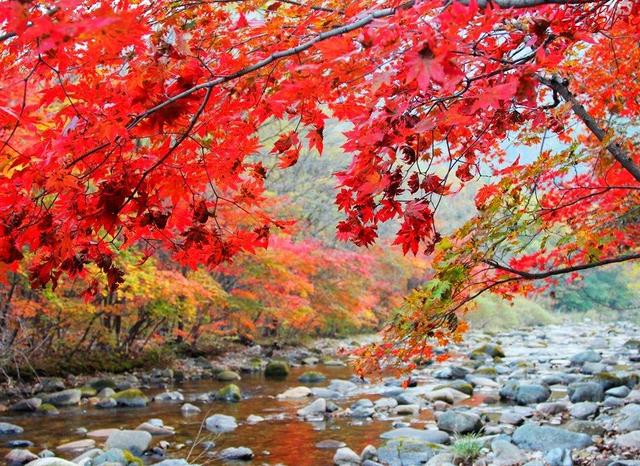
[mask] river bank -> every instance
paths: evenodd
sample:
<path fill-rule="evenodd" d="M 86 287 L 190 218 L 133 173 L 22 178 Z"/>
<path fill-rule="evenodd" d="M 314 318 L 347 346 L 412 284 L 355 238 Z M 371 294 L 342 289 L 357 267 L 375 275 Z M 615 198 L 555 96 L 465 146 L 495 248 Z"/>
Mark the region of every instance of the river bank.
<path fill-rule="evenodd" d="M 175 367 L 123 375 L 44 380 L 8 403 L 0 418 L 0 453 L 7 456 L 7 463 L 51 466 L 136 464 L 141 461 L 169 466 L 193 464 L 225 464 L 239 460 L 248 464 L 321 465 L 340 464 L 441 465 L 451 464 L 504 465 L 640 465 L 640 390 L 636 389 L 640 364 L 638 327 L 625 323 L 606 325 L 588 322 L 572 325 L 562 324 L 497 334 L 470 332 L 461 345 L 451 349 L 452 358 L 446 362 L 416 369 L 411 376 L 416 385 L 404 390 L 398 377 L 365 382 L 353 376 L 340 348 L 354 348 L 351 341 L 318 340 L 312 350 L 301 348 L 272 349 L 253 347 L 212 360 L 201 358 L 180 360 Z"/>

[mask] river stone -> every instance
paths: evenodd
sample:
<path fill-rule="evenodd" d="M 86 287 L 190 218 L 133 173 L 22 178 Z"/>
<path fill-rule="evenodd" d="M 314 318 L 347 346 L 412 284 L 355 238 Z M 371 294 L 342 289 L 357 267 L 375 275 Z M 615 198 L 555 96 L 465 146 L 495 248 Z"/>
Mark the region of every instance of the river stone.
<path fill-rule="evenodd" d="M 112 397 L 116 402 L 118 406 L 127 407 L 145 407 L 148 403 L 148 399 L 141 390 L 135 388 L 131 388 L 118 392 Z"/>
<path fill-rule="evenodd" d="M 267 365 L 265 369 L 264 375 L 268 378 L 286 378 L 290 371 L 289 365 L 285 361 L 279 360 L 271 360 Z"/>
<path fill-rule="evenodd" d="M 102 449 L 96 448 L 88 450 L 78 456 L 72 460 L 75 463 L 82 466 L 91 466 L 95 458 L 99 456 L 104 453 Z"/>
<path fill-rule="evenodd" d="M 520 465 L 526 462 L 527 458 L 524 452 L 515 445 L 508 441 L 503 439 L 497 439 L 492 442 L 491 446 L 494 456 L 494 460 L 490 463 L 495 466 L 513 466 Z"/>
<path fill-rule="evenodd" d="M 303 365 L 316 365 L 320 362 L 319 358 L 311 356 L 305 358 L 301 361 Z"/>
<path fill-rule="evenodd" d="M 32 398 L 21 400 L 11 406 L 8 410 L 15 412 L 35 412 L 39 408 L 43 401 L 39 398 Z"/>
<path fill-rule="evenodd" d="M 38 456 L 28 450 L 16 448 L 11 450 L 5 455 L 5 459 L 8 466 L 21 466 L 30 462 L 38 459 Z"/>
<path fill-rule="evenodd" d="M 326 380 L 326 376 L 320 372 L 314 371 L 308 371 L 304 373 L 299 377 L 298 376 L 298 381 L 302 383 L 317 383 L 322 382 Z"/>
<path fill-rule="evenodd" d="M 520 384 L 520 382 L 516 380 L 507 380 L 500 389 L 499 394 L 501 399 L 506 400 L 514 400 L 518 389 Z"/>
<path fill-rule="evenodd" d="M 141 456 L 143 452 L 147 449 L 152 439 L 152 435 L 148 432 L 135 430 L 119 430 L 112 433 L 107 439 L 106 444 L 106 448 L 111 449 L 115 449 L 128 450 L 136 456 Z"/>
<path fill-rule="evenodd" d="M 392 410 L 395 415 L 408 415 L 417 416 L 420 411 L 420 406 L 416 404 L 408 404 L 406 405 L 399 405 Z"/>
<path fill-rule="evenodd" d="M 67 453 L 80 453 L 90 449 L 94 448 L 96 444 L 95 440 L 91 439 L 83 439 L 79 440 L 70 442 L 57 446 L 56 450 Z"/>
<path fill-rule="evenodd" d="M 590 436 L 603 436 L 607 430 L 605 428 L 595 422 L 591 421 L 579 420 L 573 420 L 562 426 L 564 428 L 570 431 L 575 432 L 582 433 L 586 434 Z"/>
<path fill-rule="evenodd" d="M 546 426 L 542 426 L 531 423 L 526 423 L 522 426 L 517 428 L 513 435 L 512 440 L 519 447 L 532 450 L 548 451 L 557 448 L 584 448 L 592 444 L 590 436 L 556 427 Z"/>
<path fill-rule="evenodd" d="M 245 460 L 247 461 L 253 459 L 253 454 L 252 450 L 246 447 L 230 447 L 226 448 L 219 453 L 219 455 L 222 459 L 229 460 Z"/>
<path fill-rule="evenodd" d="M 121 429 L 111 428 L 107 428 L 103 429 L 99 429 L 87 432 L 87 437 L 89 437 L 99 439 L 106 439 L 112 434 L 115 432 L 119 431 Z"/>
<path fill-rule="evenodd" d="M 175 433 L 174 429 L 166 426 L 159 425 L 149 422 L 145 422 L 137 426 L 135 430 L 140 431 L 144 431 L 149 433 L 153 436 L 154 435 L 158 436 L 167 435 L 174 435 Z"/>
<path fill-rule="evenodd" d="M 536 406 L 536 410 L 541 413 L 548 416 L 553 415 L 559 414 L 560 413 L 565 412 L 569 409 L 566 404 L 562 402 L 544 402 L 546 403 L 541 403 Z"/>
<path fill-rule="evenodd" d="M 241 379 L 240 375 L 233 371 L 229 370 L 224 370 L 219 372 L 216 376 L 217 380 L 227 382 L 236 381 Z"/>
<path fill-rule="evenodd" d="M 495 344 L 488 343 L 474 349 L 469 355 L 471 359 L 481 359 L 481 355 L 486 355 L 492 358 L 497 358 L 495 357 L 504 358 L 505 354 L 500 346 Z"/>
<path fill-rule="evenodd" d="M 56 407 L 62 407 L 71 406 L 79 404 L 82 396 L 81 390 L 77 389 L 69 389 L 67 390 L 45 394 L 41 396 L 42 402 L 46 404 L 50 404 Z"/>
<path fill-rule="evenodd" d="M 439 416 L 437 420 L 438 428 L 444 431 L 457 434 L 463 434 L 479 432 L 482 428 L 483 424 L 480 418 L 477 414 L 469 412 L 447 411 Z"/>
<path fill-rule="evenodd" d="M 316 448 L 323 449 L 338 449 L 346 446 L 346 443 L 337 440 L 327 439 L 329 440 L 324 440 L 319 442 L 315 444 Z"/>
<path fill-rule="evenodd" d="M 17 425 L 5 422 L 0 422 L 0 435 L 12 435 L 19 434 L 23 433 L 24 429 L 21 427 Z"/>
<path fill-rule="evenodd" d="M 360 456 L 348 447 L 342 447 L 337 450 L 333 458 L 333 462 L 335 465 L 344 466 L 358 465 L 362 462 Z"/>
<path fill-rule="evenodd" d="M 369 444 L 370 445 L 365 446 L 361 452 L 360 454 L 360 458 L 363 462 L 376 460 L 377 458 L 377 450 L 374 446 Z"/>
<path fill-rule="evenodd" d="M 189 403 L 186 403 L 181 406 L 181 412 L 184 414 L 196 414 L 201 412 L 201 410 L 199 407 Z"/>
<path fill-rule="evenodd" d="M 607 372 L 602 372 L 595 375 L 589 379 L 590 382 L 594 382 L 600 385 L 603 391 L 608 390 L 612 388 L 625 385 L 625 381 L 623 378 L 611 373 Z"/>
<path fill-rule="evenodd" d="M 434 456 L 434 452 L 427 442 L 409 438 L 390 439 L 382 446 L 378 448 L 378 458 L 380 463 L 392 465 L 413 466 L 423 465 Z"/>
<path fill-rule="evenodd" d="M 59 458 L 55 457 L 49 457 L 45 458 L 39 458 L 26 464 L 29 466 L 78 466 L 77 464 L 64 459 Z"/>
<path fill-rule="evenodd" d="M 49 392 L 47 393 L 61 391 L 65 389 L 65 385 L 63 380 L 59 377 L 48 377 L 42 379 L 38 387 L 39 391 L 44 392 Z"/>
<path fill-rule="evenodd" d="M 578 353 L 571 357 L 570 361 L 572 365 L 581 365 L 587 362 L 592 362 L 596 363 L 601 361 L 602 357 L 599 353 L 593 350 L 588 350 L 583 352 Z"/>
<path fill-rule="evenodd" d="M 389 397 L 384 397 L 376 400 L 375 399 L 374 405 L 377 410 L 379 410 L 383 411 L 392 409 L 398 406 L 398 402 L 393 398 Z"/>
<path fill-rule="evenodd" d="M 624 416 L 621 421 L 617 425 L 617 430 L 621 432 L 628 432 L 633 431 L 640 430 L 640 413 L 636 412 L 637 413 L 632 412 L 629 414 Z"/>
<path fill-rule="evenodd" d="M 575 404 L 570 407 L 569 412 L 574 418 L 583 420 L 597 414 L 599 410 L 598 404 L 593 402 L 580 402 Z"/>
<path fill-rule="evenodd" d="M 183 394 L 177 391 L 168 391 L 154 396 L 153 400 L 161 402 L 166 401 L 184 401 L 184 397 Z"/>
<path fill-rule="evenodd" d="M 580 369 L 580 373 L 584 374 L 591 375 L 602 373 L 607 371 L 608 368 L 606 364 L 594 362 L 585 362 Z"/>
<path fill-rule="evenodd" d="M 597 382 L 579 382 L 568 385 L 568 394 L 571 402 L 576 403 L 586 401 L 599 402 L 603 400 L 603 389 Z"/>
<path fill-rule="evenodd" d="M 261 416 L 255 415 L 254 416 L 253 414 L 248 416 L 246 421 L 248 425 L 249 424 L 252 425 L 265 421 L 265 418 Z"/>
<path fill-rule="evenodd" d="M 468 395 L 457 390 L 450 388 L 441 388 L 443 389 L 434 390 L 426 394 L 426 398 L 431 401 L 442 401 L 451 404 L 471 398 Z"/>
<path fill-rule="evenodd" d="M 320 398 L 303 408 L 297 410 L 298 416 L 303 417 L 322 415 L 326 412 L 327 404 L 326 400 L 324 398 Z"/>
<path fill-rule="evenodd" d="M 367 418 L 372 417 L 375 412 L 372 401 L 368 399 L 360 399 L 350 406 L 350 413 L 351 417 L 358 418 Z"/>
<path fill-rule="evenodd" d="M 92 462 L 93 466 L 108 465 L 127 465 L 129 461 L 125 458 L 125 454 L 123 450 L 118 448 L 112 448 L 104 452 L 93 458 Z"/>
<path fill-rule="evenodd" d="M 215 394 L 215 399 L 223 401 L 232 402 L 239 402 L 242 397 L 240 389 L 236 384 L 230 384 L 217 391 L 216 396 Z"/>
<path fill-rule="evenodd" d="M 628 396 L 631 390 L 626 386 L 623 385 L 606 390 L 606 395 L 615 397 L 620 398 L 624 398 Z"/>
<path fill-rule="evenodd" d="M 110 409 L 114 408 L 118 406 L 118 402 L 113 398 L 111 397 L 107 397 L 109 398 L 104 398 L 95 403 L 95 407 L 101 409 Z"/>
<path fill-rule="evenodd" d="M 625 448 L 640 448 L 640 430 L 636 430 L 619 436 L 615 438 L 614 442 L 617 446 Z"/>
<path fill-rule="evenodd" d="M 216 433 L 229 432 L 235 430 L 238 426 L 235 418 L 231 416 L 220 414 L 216 414 L 209 417 L 205 419 L 205 425 L 208 430 Z"/>
<path fill-rule="evenodd" d="M 440 379 L 464 379 L 467 374 L 469 374 L 469 369 L 463 367 L 457 366 L 446 366 L 433 372 L 433 377 Z"/>
<path fill-rule="evenodd" d="M 332 379 L 328 387 L 327 388 L 340 394 L 345 395 L 358 389 L 356 384 L 352 382 L 347 380 L 337 379 Z"/>
<path fill-rule="evenodd" d="M 282 393 L 277 395 L 277 399 L 294 399 L 305 398 L 311 396 L 312 390 L 307 387 L 301 386 L 290 388 Z"/>
<path fill-rule="evenodd" d="M 102 399 L 107 398 L 111 398 L 116 393 L 115 390 L 109 387 L 105 387 L 98 392 L 97 397 Z"/>
<path fill-rule="evenodd" d="M 11 440 L 6 443 L 6 446 L 10 448 L 25 448 L 30 447 L 34 445 L 34 443 L 28 440 L 18 439 L 14 440 Z"/>
<path fill-rule="evenodd" d="M 537 384 L 523 384 L 518 386 L 515 395 L 515 401 L 521 405 L 526 405 L 543 402 L 547 401 L 551 394 L 551 392 L 549 388 L 545 386 Z"/>
<path fill-rule="evenodd" d="M 570 449 L 556 448 L 551 450 L 546 453 L 544 458 L 547 463 L 551 466 L 573 466 L 573 462 Z"/>
<path fill-rule="evenodd" d="M 446 386 L 442 387 L 436 387 L 439 388 L 451 388 L 455 390 L 463 393 L 469 396 L 473 396 L 473 385 L 465 380 L 459 379 L 453 381 Z"/>
<path fill-rule="evenodd" d="M 167 459 L 160 462 L 154 464 L 154 466 L 192 466 L 189 462 L 184 459 Z"/>
<path fill-rule="evenodd" d="M 409 427 L 402 427 L 397 429 L 393 429 L 385 432 L 380 435 L 381 438 L 389 440 L 390 439 L 395 439 L 408 438 L 436 444 L 450 444 L 450 436 L 445 432 L 440 430 L 430 429 L 426 430 L 422 429 L 417 429 Z"/>

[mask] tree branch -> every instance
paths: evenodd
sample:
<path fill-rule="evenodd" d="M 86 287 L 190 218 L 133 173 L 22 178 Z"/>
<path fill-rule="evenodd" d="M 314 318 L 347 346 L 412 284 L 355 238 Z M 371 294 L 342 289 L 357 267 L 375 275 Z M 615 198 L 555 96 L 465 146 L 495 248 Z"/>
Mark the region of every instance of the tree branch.
<path fill-rule="evenodd" d="M 607 137 L 607 133 L 587 111 L 584 106 L 580 103 L 570 91 L 568 87 L 568 81 L 557 76 L 554 76 L 549 79 L 539 76 L 540 82 L 546 85 L 570 104 L 572 109 L 576 115 L 596 137 L 599 141 L 603 142 Z M 622 147 L 620 143 L 613 141 L 606 146 L 607 151 L 640 183 L 640 168 L 634 162 L 626 150 Z"/>
<path fill-rule="evenodd" d="M 640 253 L 623 255 L 603 260 L 556 269 L 549 270 L 544 272 L 531 272 L 515 269 L 505 265 L 500 264 L 493 260 L 487 260 L 481 261 L 484 263 L 499 270 L 502 270 L 516 275 L 522 279 L 533 280 L 537 280 L 584 270 L 627 261 L 640 259 Z"/>

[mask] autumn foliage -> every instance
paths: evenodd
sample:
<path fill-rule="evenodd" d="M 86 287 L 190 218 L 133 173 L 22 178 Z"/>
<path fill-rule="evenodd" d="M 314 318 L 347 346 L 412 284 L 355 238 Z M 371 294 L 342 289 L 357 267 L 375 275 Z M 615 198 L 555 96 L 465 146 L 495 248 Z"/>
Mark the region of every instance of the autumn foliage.
<path fill-rule="evenodd" d="M 0 260 L 4 274 L 24 267 L 34 288 L 79 278 L 90 295 L 113 292 L 128 279 L 117 255 L 133 247 L 145 257 L 163 254 L 191 270 L 203 265 L 218 274 L 233 273 L 249 252 L 268 261 L 270 252 L 262 252 L 276 232 L 286 232 L 290 220 L 270 203 L 264 186 L 272 172 L 295 166 L 303 151 L 323 152 L 325 123 L 330 117 L 350 123 L 343 149 L 350 163 L 337 173 L 336 202 L 344 217 L 337 226 L 337 237 L 363 247 L 377 242 L 383 222 L 397 223 L 395 242 L 405 253 L 435 255 L 433 280 L 409 297 L 387 332 L 388 343 L 367 350 L 373 362 L 386 355 L 406 360 L 429 353 L 429 344 L 457 338 L 465 326 L 460 319 L 474 297 L 489 289 L 508 295 L 539 289 L 542 280 L 613 262 L 637 259 L 638 190 L 640 179 L 638 152 L 640 2 L 630 0 L 371 1 L 295 0 L 219 2 L 89 2 L 66 0 L 46 4 L 6 0 L 0 6 Z M 236 291 L 235 299 L 258 299 L 265 307 L 287 309 L 282 318 L 315 326 L 301 310 L 327 299 L 301 281 L 288 290 L 287 270 L 276 270 L 274 282 L 247 293 Z M 446 236 L 437 227 L 437 212 L 455 193 L 480 180 L 475 214 L 463 227 Z M 283 260 L 312 276 L 322 275 L 324 267 L 366 269 L 366 260 L 332 256 L 328 263 L 296 261 L 295 244 L 277 244 Z M 295 126 L 268 143 L 257 137 L 261 128 L 273 120 L 291 120 Z M 298 296 L 296 311 L 284 307 L 269 291 Z M 341 290 L 343 300 L 368 300 Z M 279 162 L 266 164 L 268 154 Z"/>

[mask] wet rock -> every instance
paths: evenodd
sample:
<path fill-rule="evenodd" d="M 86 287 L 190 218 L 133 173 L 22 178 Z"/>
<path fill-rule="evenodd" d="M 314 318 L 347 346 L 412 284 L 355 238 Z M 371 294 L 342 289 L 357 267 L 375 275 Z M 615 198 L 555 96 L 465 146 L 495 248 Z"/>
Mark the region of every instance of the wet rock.
<path fill-rule="evenodd" d="M 398 402 L 393 398 L 389 397 L 382 397 L 384 398 L 380 398 L 374 402 L 374 406 L 377 410 L 384 411 L 392 409 L 398 406 Z"/>
<path fill-rule="evenodd" d="M 43 458 L 48 458 L 55 457 L 55 453 L 49 450 L 45 449 L 38 453 L 38 457 Z"/>
<path fill-rule="evenodd" d="M 314 371 L 307 371 L 301 375 L 298 379 L 301 383 L 317 383 L 322 382 L 326 380 L 326 376 L 320 372 Z"/>
<path fill-rule="evenodd" d="M 470 359 L 482 359 L 482 356 L 486 355 L 492 358 L 504 358 L 505 354 L 501 347 L 495 344 L 488 343 L 474 349 L 469 355 Z"/>
<path fill-rule="evenodd" d="M 253 425 L 264 421 L 265 420 L 263 417 L 255 415 L 249 415 L 247 418 L 247 423 L 251 425 Z"/>
<path fill-rule="evenodd" d="M 316 365 L 320 362 L 319 358 L 311 356 L 305 358 L 301 361 L 303 365 Z"/>
<path fill-rule="evenodd" d="M 597 382 L 579 382 L 568 385 L 568 394 L 572 403 L 584 402 L 585 401 L 599 402 L 603 400 L 604 394 L 603 389 Z"/>
<path fill-rule="evenodd" d="M 570 358 L 571 365 L 581 365 L 587 362 L 592 362 L 596 363 L 602 361 L 602 356 L 597 352 L 593 350 L 588 350 L 576 354 Z"/>
<path fill-rule="evenodd" d="M 372 416 L 375 412 L 374 406 L 372 401 L 366 398 L 359 400 L 355 403 L 351 405 L 350 409 L 352 417 L 359 418 L 367 418 Z"/>
<path fill-rule="evenodd" d="M 154 466 L 193 466 L 184 459 L 167 459 L 157 463 L 156 462 Z"/>
<path fill-rule="evenodd" d="M 434 456 L 428 461 L 427 460 L 426 466 L 452 466 L 455 459 L 452 453 L 444 452 L 446 453 L 440 453 Z"/>
<path fill-rule="evenodd" d="M 184 401 L 184 397 L 183 394 L 177 391 L 168 391 L 154 396 L 153 400 L 160 402 L 169 402 Z"/>
<path fill-rule="evenodd" d="M 330 390 L 337 392 L 342 395 L 346 395 L 354 391 L 358 388 L 356 384 L 350 381 L 346 380 L 336 379 L 332 379 L 328 387 L 326 387 Z"/>
<path fill-rule="evenodd" d="M 522 424 L 526 418 L 525 413 L 513 410 L 509 410 L 503 412 L 500 417 L 499 422 L 502 424 L 507 424 L 516 426 Z"/>
<path fill-rule="evenodd" d="M 378 448 L 378 459 L 382 464 L 397 465 L 415 466 L 423 464 L 430 460 L 434 456 L 434 452 L 430 446 L 423 441 L 409 438 L 390 439 L 382 446 Z"/>
<path fill-rule="evenodd" d="M 610 407 L 614 408 L 616 407 L 620 407 L 624 405 L 624 401 L 622 398 L 618 398 L 610 396 L 607 396 L 602 403 L 604 407 Z"/>
<path fill-rule="evenodd" d="M 567 404 L 560 402 L 544 402 L 546 403 L 541 403 L 536 406 L 536 410 L 545 415 L 549 416 L 559 414 L 568 410 Z"/>
<path fill-rule="evenodd" d="M 5 461 L 8 466 L 21 466 L 30 462 L 38 459 L 38 456 L 28 450 L 15 448 L 8 452 L 5 456 Z"/>
<path fill-rule="evenodd" d="M 201 408 L 199 408 L 199 407 L 189 403 L 186 403 L 181 406 L 181 412 L 184 414 L 196 414 L 201 412 Z"/>
<path fill-rule="evenodd" d="M 236 384 L 230 384 L 218 390 L 215 396 L 216 400 L 231 402 L 239 402 L 242 397 L 240 389 Z"/>
<path fill-rule="evenodd" d="M 233 371 L 229 370 L 224 370 L 219 372 L 216 376 L 217 380 L 227 382 L 236 381 L 241 379 L 240 375 Z"/>
<path fill-rule="evenodd" d="M 145 407 L 148 403 L 148 399 L 141 390 L 135 388 L 131 388 L 116 393 L 112 398 L 117 402 L 117 406 L 128 407 Z"/>
<path fill-rule="evenodd" d="M 618 398 L 624 398 L 628 396 L 631 390 L 626 386 L 620 386 L 612 388 L 611 388 L 605 391 L 606 395 L 611 396 Z"/>
<path fill-rule="evenodd" d="M 348 447 L 342 447 L 337 450 L 333 458 L 334 465 L 346 466 L 359 465 L 361 461 L 360 456 Z"/>
<path fill-rule="evenodd" d="M 316 448 L 323 449 L 338 449 L 343 447 L 347 444 L 341 441 L 335 440 L 328 439 L 330 440 L 324 440 L 319 442 L 315 444 Z"/>
<path fill-rule="evenodd" d="M 6 443 L 6 446 L 10 448 L 25 448 L 30 447 L 34 445 L 32 441 L 19 439 L 17 440 L 11 440 Z"/>
<path fill-rule="evenodd" d="M 114 408 L 118 406 L 118 402 L 113 398 L 109 397 L 110 398 L 104 398 L 100 400 L 95 404 L 96 408 L 103 409 L 110 409 Z"/>
<path fill-rule="evenodd" d="M 24 429 L 21 427 L 17 425 L 5 422 L 0 422 L 0 435 L 12 435 L 19 434 L 23 433 Z"/>
<path fill-rule="evenodd" d="M 544 458 L 547 463 L 551 466 L 573 466 L 573 461 L 571 455 L 571 450 L 567 449 L 560 448 L 556 448 L 551 450 L 546 453 Z"/>
<path fill-rule="evenodd" d="M 313 416 L 322 415 L 326 412 L 327 404 L 326 400 L 323 398 L 319 398 L 310 404 L 305 407 L 298 410 L 297 412 L 298 416 L 305 418 Z"/>
<path fill-rule="evenodd" d="M 360 454 L 360 458 L 362 461 L 373 460 L 377 460 L 377 449 L 372 445 L 366 445 Z"/>
<path fill-rule="evenodd" d="M 42 403 L 50 404 L 56 407 L 60 407 L 73 406 L 79 404 L 82 396 L 81 390 L 77 389 L 67 389 L 69 390 L 58 391 L 60 392 L 49 393 L 41 396 Z"/>
<path fill-rule="evenodd" d="M 563 428 L 573 432 L 583 433 L 592 436 L 603 436 L 607 430 L 605 428 L 595 422 L 591 421 L 577 420 L 573 420 L 564 425 L 563 424 Z"/>
<path fill-rule="evenodd" d="M 116 449 L 127 450 L 137 456 L 141 456 L 143 452 L 147 449 L 152 439 L 152 435 L 148 432 L 135 430 L 119 430 L 114 432 L 107 438 L 106 445 L 106 449 Z"/>
<path fill-rule="evenodd" d="M 325 398 L 326 399 L 339 398 L 343 395 L 340 392 L 326 388 L 320 387 L 311 387 L 311 395 L 315 397 Z"/>
<path fill-rule="evenodd" d="M 97 396 L 102 399 L 107 398 L 111 398 L 116 392 L 112 388 L 106 387 L 105 387 L 98 392 Z"/>
<path fill-rule="evenodd" d="M 608 368 L 606 364 L 595 362 L 585 362 L 580 369 L 581 374 L 585 374 L 592 375 L 601 373 L 606 372 Z"/>
<path fill-rule="evenodd" d="M 99 429 L 87 432 L 87 437 L 98 439 L 105 439 L 105 440 L 113 433 L 119 431 L 119 429 L 113 428 L 107 428 L 105 429 Z"/>
<path fill-rule="evenodd" d="M 75 463 L 82 466 L 91 466 L 94 461 L 94 459 L 104 453 L 102 449 L 96 448 L 88 450 L 83 453 L 72 460 Z"/>
<path fill-rule="evenodd" d="M 450 411 L 446 411 L 439 416 L 437 420 L 438 428 L 444 431 L 457 434 L 463 434 L 479 432 L 482 428 L 483 424 L 480 418 L 477 414 L 470 412 Z"/>
<path fill-rule="evenodd" d="M 238 426 L 235 418 L 231 416 L 220 414 L 216 414 L 209 417 L 205 420 L 205 425 L 208 430 L 215 433 L 228 432 L 235 430 Z"/>
<path fill-rule="evenodd" d="M 420 411 L 420 406 L 416 404 L 409 404 L 405 405 L 399 405 L 392 410 L 395 415 L 408 415 L 417 416 Z"/>
<path fill-rule="evenodd" d="M 46 458 L 39 458 L 26 464 L 30 466 L 78 466 L 77 464 L 60 458 L 54 457 L 48 457 Z"/>
<path fill-rule="evenodd" d="M 48 403 L 44 403 L 40 405 L 40 406 L 36 411 L 38 414 L 50 416 L 57 415 L 59 414 L 59 410 L 53 405 Z"/>
<path fill-rule="evenodd" d="M 282 393 L 277 395 L 277 399 L 297 399 L 304 398 L 308 397 L 312 395 L 312 390 L 307 387 L 299 386 L 300 387 L 295 387 L 287 389 L 286 391 Z"/>
<path fill-rule="evenodd" d="M 619 436 L 615 438 L 614 442 L 617 446 L 627 448 L 640 448 L 640 430 L 636 430 Z"/>
<path fill-rule="evenodd" d="M 433 372 L 433 377 L 440 379 L 464 379 L 466 375 L 470 373 L 469 369 L 463 367 L 457 366 L 447 366 Z"/>
<path fill-rule="evenodd" d="M 89 385 L 94 388 L 99 392 L 100 392 L 106 388 L 110 389 L 112 390 L 116 388 L 116 383 L 113 379 L 107 378 L 103 378 L 99 379 L 96 379 L 90 382 Z"/>
<path fill-rule="evenodd" d="M 229 447 L 221 451 L 219 455 L 221 459 L 230 460 L 240 460 L 247 461 L 251 460 L 254 456 L 252 450 L 246 447 Z"/>
<path fill-rule="evenodd" d="M 465 380 L 457 379 L 459 380 L 455 380 L 446 386 L 442 387 L 437 387 L 437 389 L 444 388 L 450 388 L 463 393 L 469 396 L 473 396 L 473 387 L 470 383 Z"/>
<path fill-rule="evenodd" d="M 265 377 L 270 378 L 281 379 L 287 377 L 290 371 L 289 365 L 285 361 L 277 360 L 271 360 L 267 365 L 264 373 Z"/>
<path fill-rule="evenodd" d="M 149 422 L 145 422 L 137 426 L 135 430 L 147 432 L 153 436 L 174 435 L 175 433 L 174 429 L 163 425 L 158 425 L 154 423 Z"/>
<path fill-rule="evenodd" d="M 490 463 L 496 466 L 514 466 L 523 464 L 527 459 L 525 453 L 517 447 L 517 446 L 506 440 L 501 439 L 497 439 L 492 442 L 491 446 L 494 456 L 493 461 Z"/>
<path fill-rule="evenodd" d="M 449 434 L 441 430 L 429 429 L 430 430 L 417 429 L 409 427 L 401 427 L 403 428 L 394 429 L 383 433 L 379 436 L 386 440 L 407 438 L 435 444 L 450 444 L 450 438 Z"/>
<path fill-rule="evenodd" d="M 512 440 L 515 444 L 521 448 L 544 451 L 548 451 L 557 448 L 583 448 L 589 446 L 592 442 L 590 436 L 556 427 L 546 426 L 542 426 L 531 423 L 526 423 L 514 432 Z"/>
<path fill-rule="evenodd" d="M 35 412 L 39 408 L 42 403 L 42 399 L 33 397 L 35 398 L 24 399 L 10 406 L 9 410 L 15 412 Z"/>
<path fill-rule="evenodd" d="M 49 393 L 62 391 L 66 388 L 64 382 L 60 377 L 49 377 L 41 379 L 40 386 L 38 387 L 38 391 Z"/>
<path fill-rule="evenodd" d="M 499 394 L 501 399 L 506 400 L 515 400 L 515 397 L 520 384 L 520 382 L 516 380 L 507 380 L 500 389 Z"/>
<path fill-rule="evenodd" d="M 545 402 L 550 397 L 551 393 L 550 389 L 545 386 L 537 384 L 520 384 L 516 390 L 515 399 L 516 403 L 523 405 Z"/>
<path fill-rule="evenodd" d="M 93 458 L 92 462 L 94 466 L 102 465 L 107 466 L 107 464 L 113 465 L 114 464 L 127 465 L 128 461 L 125 457 L 124 450 L 117 448 L 112 448 Z"/>
<path fill-rule="evenodd" d="M 57 446 L 56 450 L 66 453 L 80 453 L 90 449 L 94 448 L 96 444 L 95 440 L 91 439 L 83 439 L 79 440 L 70 442 Z"/>
<path fill-rule="evenodd" d="M 570 407 L 569 412 L 574 418 L 583 420 L 588 418 L 597 414 L 599 410 L 598 404 L 593 402 L 579 402 Z"/>
<path fill-rule="evenodd" d="M 431 401 L 443 401 L 447 403 L 452 404 L 470 398 L 467 394 L 458 391 L 451 388 L 445 388 L 441 389 L 435 390 L 426 394 L 427 399 Z"/>

